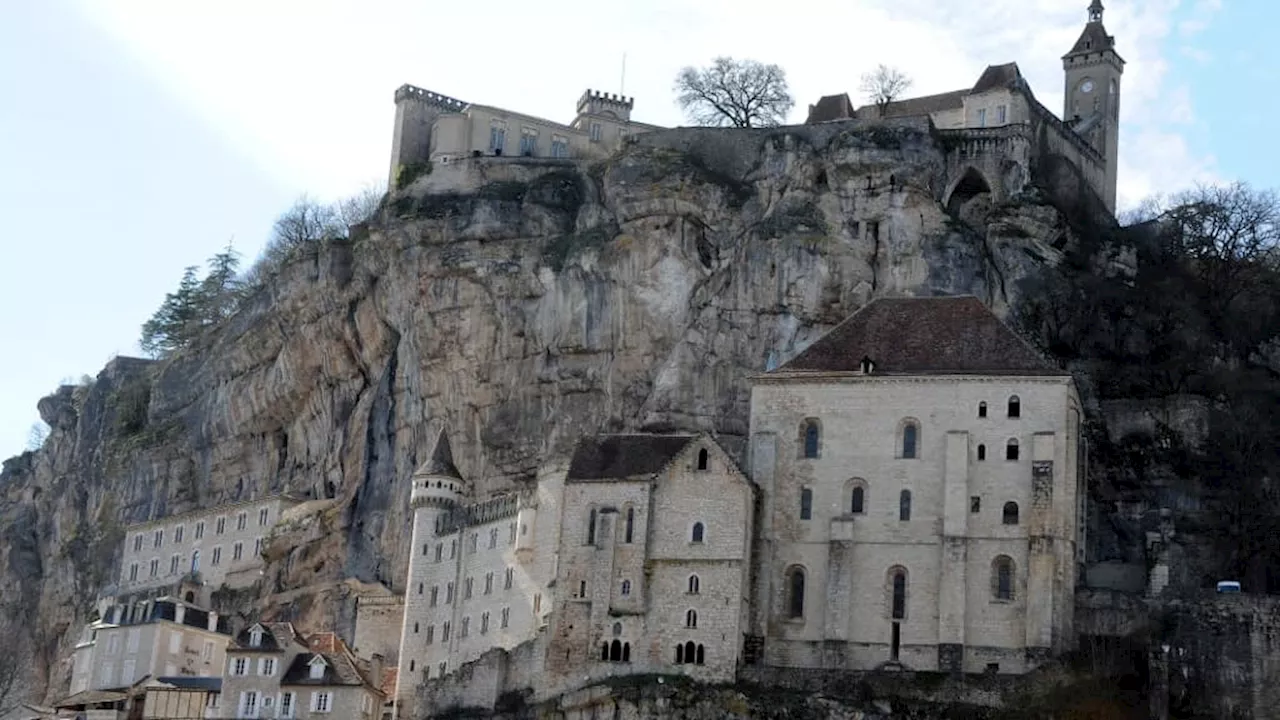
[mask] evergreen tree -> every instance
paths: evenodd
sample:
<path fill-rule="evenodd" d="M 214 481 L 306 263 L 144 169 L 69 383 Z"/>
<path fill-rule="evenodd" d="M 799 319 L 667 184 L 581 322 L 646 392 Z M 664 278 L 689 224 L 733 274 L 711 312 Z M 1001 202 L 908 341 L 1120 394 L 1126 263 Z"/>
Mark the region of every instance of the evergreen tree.
<path fill-rule="evenodd" d="M 144 352 L 154 357 L 169 353 L 178 348 L 185 347 L 199 330 L 202 283 L 197 277 L 197 266 L 186 267 L 177 291 L 167 294 L 160 308 L 143 326 L 140 344 Z"/>
<path fill-rule="evenodd" d="M 239 284 L 237 277 L 240 265 L 240 256 L 229 243 L 224 250 L 214 255 L 208 262 L 209 272 L 201 284 L 199 307 L 202 325 L 213 325 L 230 316 L 235 310 L 236 295 Z"/>

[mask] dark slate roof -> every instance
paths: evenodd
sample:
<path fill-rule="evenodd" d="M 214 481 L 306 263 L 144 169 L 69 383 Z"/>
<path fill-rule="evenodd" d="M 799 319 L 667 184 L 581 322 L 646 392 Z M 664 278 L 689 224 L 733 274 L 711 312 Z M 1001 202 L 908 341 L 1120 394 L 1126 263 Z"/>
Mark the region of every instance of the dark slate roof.
<path fill-rule="evenodd" d="M 687 435 L 619 434 L 615 435 L 602 435 L 581 439 L 576 446 L 570 465 L 567 477 L 568 481 L 612 480 L 657 473 L 698 436 Z"/>
<path fill-rule="evenodd" d="M 344 652 L 328 653 L 302 652 L 297 654 L 282 678 L 281 685 L 330 686 L 356 686 L 365 684 L 364 680 L 357 669 L 353 660 Z M 327 664 L 323 677 L 319 679 L 311 679 L 310 674 L 310 663 L 315 656 L 323 657 Z"/>
<path fill-rule="evenodd" d="M 222 684 L 222 677 L 181 676 L 167 676 L 156 678 L 160 682 L 181 689 L 199 690 L 209 692 L 221 692 Z"/>
<path fill-rule="evenodd" d="M 439 433 L 434 449 L 429 459 L 419 467 L 415 474 L 420 475 L 432 475 L 448 477 L 463 480 L 453 461 L 450 445 L 446 431 L 442 429 Z"/>
<path fill-rule="evenodd" d="M 874 363 L 874 374 L 935 375 L 940 374 L 1019 375 L 1065 375 L 1042 358 L 978 299 L 972 296 L 878 299 L 867 304 L 774 372 L 801 371 L 859 371 L 862 358 L 867 357 Z"/>
<path fill-rule="evenodd" d="M 291 643 L 302 644 L 302 640 L 297 634 L 292 624 L 287 622 L 268 623 L 264 622 L 249 625 L 238 633 L 230 650 L 240 652 L 257 652 L 272 653 L 281 652 L 286 644 Z M 255 647 L 250 645 L 250 637 L 252 628 L 260 624 L 264 630 L 260 644 Z"/>
<path fill-rule="evenodd" d="M 1088 22 L 1072 49 L 1064 57 L 1069 57 L 1074 55 L 1109 50 L 1114 51 L 1114 37 L 1109 35 L 1101 22 Z"/>
<path fill-rule="evenodd" d="M 1021 84 L 1022 77 L 1019 68 L 1016 63 L 1008 63 L 988 66 L 970 92 L 970 94 L 979 94 L 990 90 L 1004 88 L 1012 88 Z"/>
<path fill-rule="evenodd" d="M 963 98 L 971 92 L 968 88 L 939 94 L 907 99 L 893 102 L 887 105 L 883 114 L 885 118 L 918 116 L 931 114 L 935 112 L 963 108 Z M 876 105 L 870 104 L 857 109 L 857 117 L 864 119 L 874 119 L 881 116 Z"/>
<path fill-rule="evenodd" d="M 856 117 L 856 112 L 847 93 L 836 95 L 823 96 L 816 104 L 809 106 L 809 114 L 805 124 L 812 124 L 840 120 L 850 119 Z"/>

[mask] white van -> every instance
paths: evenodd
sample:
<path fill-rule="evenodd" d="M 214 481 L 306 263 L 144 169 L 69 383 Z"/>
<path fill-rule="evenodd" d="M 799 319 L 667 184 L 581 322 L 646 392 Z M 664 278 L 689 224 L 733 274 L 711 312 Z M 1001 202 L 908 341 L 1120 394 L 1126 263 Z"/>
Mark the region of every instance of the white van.
<path fill-rule="evenodd" d="M 1216 588 L 1218 593 L 1241 593 L 1241 584 L 1237 581 L 1218 581 Z"/>

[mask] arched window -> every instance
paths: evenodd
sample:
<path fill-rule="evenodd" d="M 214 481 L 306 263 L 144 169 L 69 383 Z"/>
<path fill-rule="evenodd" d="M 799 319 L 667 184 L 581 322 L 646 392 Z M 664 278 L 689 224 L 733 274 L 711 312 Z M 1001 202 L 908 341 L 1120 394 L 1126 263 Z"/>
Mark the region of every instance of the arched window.
<path fill-rule="evenodd" d="M 684 664 L 684 644 L 677 644 L 675 650 L 675 664 Z"/>
<path fill-rule="evenodd" d="M 616 639 L 610 643 L 609 660 L 615 662 L 621 661 L 622 657 L 622 642 Z"/>
<path fill-rule="evenodd" d="M 1008 400 L 1007 411 L 1008 418 L 1016 418 L 1020 417 L 1020 398 L 1016 395 L 1011 395 Z"/>
<path fill-rule="evenodd" d="M 697 612 L 693 609 L 689 609 L 686 613 L 686 628 L 697 628 Z"/>
<path fill-rule="evenodd" d="M 805 520 L 811 519 L 812 515 L 812 490 L 809 488 L 802 488 L 800 498 L 800 519 Z"/>
<path fill-rule="evenodd" d="M 1007 556 L 1001 555 L 994 559 L 992 569 L 992 592 L 995 599 L 1005 601 L 1014 599 L 1014 565 L 1012 559 Z"/>
<path fill-rule="evenodd" d="M 695 663 L 699 665 L 703 665 L 705 660 L 704 647 L 701 643 L 696 646 L 696 656 Z"/>
<path fill-rule="evenodd" d="M 904 522 L 910 520 L 911 514 L 911 492 L 908 490 L 902 490 L 900 494 L 899 513 L 899 520 Z"/>
<path fill-rule="evenodd" d="M 918 453 L 918 426 L 913 422 L 910 421 L 904 424 L 902 431 L 902 453 L 901 457 L 907 459 L 913 459 L 917 457 Z"/>
<path fill-rule="evenodd" d="M 703 448 L 698 451 L 697 470 L 704 471 L 708 469 L 709 453 L 706 448 Z"/>
<path fill-rule="evenodd" d="M 634 528 L 634 521 L 635 511 L 634 507 L 628 506 L 626 510 L 625 531 L 624 542 L 629 544 L 633 542 Z"/>
<path fill-rule="evenodd" d="M 800 426 L 800 436 L 803 458 L 818 458 L 820 451 L 820 427 L 818 419 L 810 418 L 803 421 Z"/>
<path fill-rule="evenodd" d="M 693 524 L 691 534 L 691 542 L 696 543 L 702 543 L 704 540 L 704 532 L 705 528 L 703 523 L 699 521 Z"/>
<path fill-rule="evenodd" d="M 622 633 L 622 623 L 615 623 L 612 627 L 612 633 L 614 637 L 620 637 Z"/>
<path fill-rule="evenodd" d="M 987 418 L 987 404 L 984 400 L 978 404 L 978 410 L 977 414 L 979 418 Z"/>
<path fill-rule="evenodd" d="M 630 646 L 629 642 L 624 642 L 622 649 L 622 662 L 630 662 Z"/>
<path fill-rule="evenodd" d="M 982 461 L 986 460 L 986 449 L 985 444 L 979 444 L 977 447 L 977 460 Z"/>
<path fill-rule="evenodd" d="M 688 594 L 699 594 L 700 590 L 700 579 L 698 575 L 694 574 L 689 576 L 688 581 Z"/>
<path fill-rule="evenodd" d="M 788 571 L 787 582 L 787 613 L 790 618 L 802 618 L 804 614 L 806 580 L 805 571 L 799 567 L 793 567 Z"/>
<path fill-rule="evenodd" d="M 193 551 L 191 559 L 191 572 L 195 573 L 199 572 L 200 566 L 200 552 L 198 549 Z"/>
<path fill-rule="evenodd" d="M 602 644 L 601 655 L 601 661 L 609 661 L 610 642 L 605 640 Z"/>
<path fill-rule="evenodd" d="M 620 591 L 622 596 L 629 596 L 631 592 L 631 580 L 623 580 L 621 584 L 621 589 Z"/>
<path fill-rule="evenodd" d="M 1019 524 L 1019 507 L 1017 503 L 1011 501 L 1004 504 L 1002 512 L 1002 522 L 1006 525 L 1015 525 Z"/>
<path fill-rule="evenodd" d="M 890 605 L 890 612 L 891 618 L 896 620 L 905 619 L 906 613 L 907 571 L 903 568 L 897 567 L 889 570 L 891 596 Z"/>
<path fill-rule="evenodd" d="M 596 541 L 597 510 L 593 507 L 589 512 L 586 545 L 594 545 Z"/>
<path fill-rule="evenodd" d="M 850 510 L 851 514 L 862 514 L 865 510 L 865 490 L 863 486 L 859 485 L 855 485 L 851 492 L 851 501 Z"/>
<path fill-rule="evenodd" d="M 1006 445 L 1006 460 L 1015 461 L 1019 459 L 1019 447 L 1017 439 L 1009 439 Z"/>
<path fill-rule="evenodd" d="M 689 641 L 684 644 L 684 662 L 688 664 L 694 664 L 696 657 L 696 645 L 691 641 Z"/>

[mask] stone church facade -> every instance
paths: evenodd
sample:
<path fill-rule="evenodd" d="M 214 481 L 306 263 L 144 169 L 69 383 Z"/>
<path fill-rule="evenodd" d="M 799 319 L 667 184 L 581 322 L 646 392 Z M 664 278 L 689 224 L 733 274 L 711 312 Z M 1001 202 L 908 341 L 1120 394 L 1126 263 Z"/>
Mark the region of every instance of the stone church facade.
<path fill-rule="evenodd" d="M 786 364 L 754 379 L 751 403 L 751 474 L 762 495 L 752 633 L 763 640 L 765 665 L 862 670 L 895 664 L 914 670 L 1023 673 L 1073 645 L 1072 606 L 1082 528 L 1081 407 L 1070 375 L 1045 363 L 975 297 L 874 300 Z"/>

